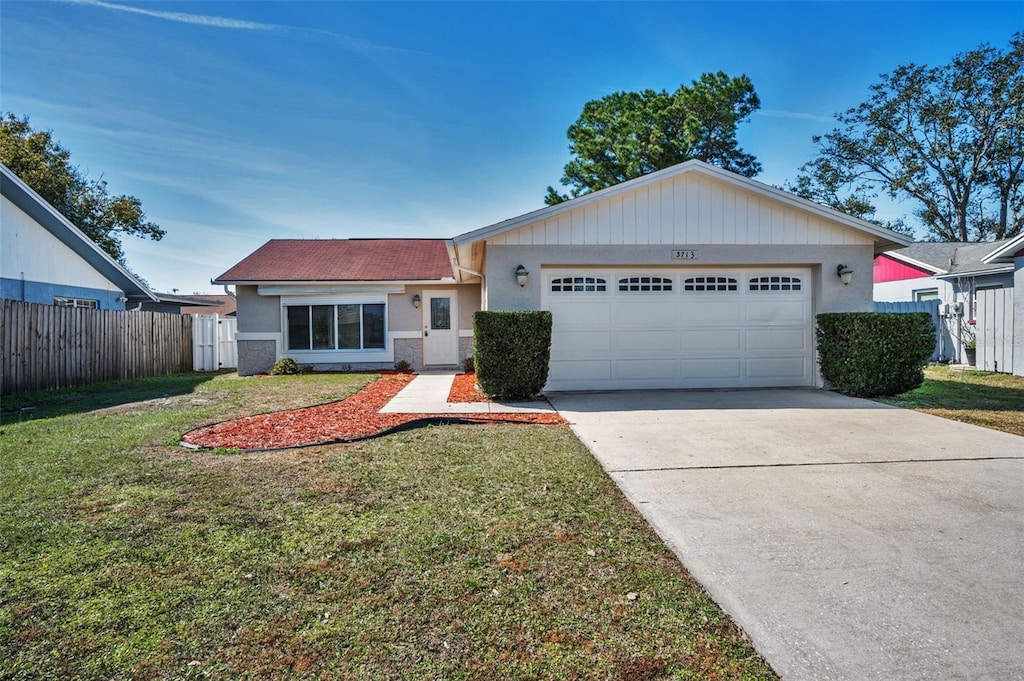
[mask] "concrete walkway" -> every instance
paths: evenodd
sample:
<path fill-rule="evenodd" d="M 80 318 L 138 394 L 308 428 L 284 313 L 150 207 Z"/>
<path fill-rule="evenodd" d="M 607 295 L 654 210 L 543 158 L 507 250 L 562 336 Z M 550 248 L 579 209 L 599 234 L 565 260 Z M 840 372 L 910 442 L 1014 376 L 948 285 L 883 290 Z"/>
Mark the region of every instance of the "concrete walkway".
<path fill-rule="evenodd" d="M 447 401 L 455 377 L 455 373 L 421 373 L 382 408 L 380 413 L 451 414 L 505 413 L 555 413 L 554 408 L 546 401 L 533 402 L 499 403 L 493 402 L 451 403 Z"/>
<path fill-rule="evenodd" d="M 633 504 L 786 681 L 884 679 L 888 681 L 1024 679 L 1024 438 L 962 423 L 817 390 L 627 392 L 549 395 L 550 399 Z"/>

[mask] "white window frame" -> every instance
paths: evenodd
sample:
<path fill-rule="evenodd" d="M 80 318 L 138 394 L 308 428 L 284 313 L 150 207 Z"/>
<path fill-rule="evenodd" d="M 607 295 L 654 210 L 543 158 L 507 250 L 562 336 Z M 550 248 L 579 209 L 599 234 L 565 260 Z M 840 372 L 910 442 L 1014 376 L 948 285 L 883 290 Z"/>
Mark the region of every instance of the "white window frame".
<path fill-rule="evenodd" d="M 291 357 L 300 363 L 319 364 L 332 364 L 392 362 L 394 355 L 393 346 L 389 331 L 389 303 L 387 294 L 351 294 L 328 296 L 282 296 L 280 306 L 281 332 L 281 355 Z M 288 307 L 325 305 L 334 306 L 351 304 L 383 304 L 384 348 L 354 349 L 288 349 Z M 335 306 L 332 316 L 334 327 L 334 343 L 338 343 L 337 330 L 337 310 Z M 362 343 L 363 330 L 361 326 L 360 333 Z M 362 315 L 360 310 L 360 324 Z"/>
<path fill-rule="evenodd" d="M 99 309 L 99 301 L 95 299 L 88 299 L 72 297 L 58 296 L 53 296 L 53 305 L 57 307 L 79 308 L 88 309 Z"/>
<path fill-rule="evenodd" d="M 912 295 L 914 302 L 919 302 L 933 300 L 939 300 L 941 296 L 938 288 L 934 287 L 933 288 L 919 289 L 913 290 Z M 927 295 L 930 297 L 920 297 L 923 295 Z"/>

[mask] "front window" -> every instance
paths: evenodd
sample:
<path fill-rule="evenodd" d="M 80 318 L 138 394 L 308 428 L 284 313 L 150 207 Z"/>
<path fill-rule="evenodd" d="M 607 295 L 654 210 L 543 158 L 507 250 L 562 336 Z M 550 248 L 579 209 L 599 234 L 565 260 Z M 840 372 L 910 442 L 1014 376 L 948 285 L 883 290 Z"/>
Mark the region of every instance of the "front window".
<path fill-rule="evenodd" d="M 930 289 L 916 290 L 914 292 L 914 300 L 919 302 L 939 299 L 939 294 L 937 288 Z"/>
<path fill-rule="evenodd" d="M 385 305 L 381 303 L 364 303 L 360 304 L 316 305 L 292 305 L 286 307 L 288 331 L 287 346 L 289 350 L 336 350 L 384 349 L 385 345 Z"/>

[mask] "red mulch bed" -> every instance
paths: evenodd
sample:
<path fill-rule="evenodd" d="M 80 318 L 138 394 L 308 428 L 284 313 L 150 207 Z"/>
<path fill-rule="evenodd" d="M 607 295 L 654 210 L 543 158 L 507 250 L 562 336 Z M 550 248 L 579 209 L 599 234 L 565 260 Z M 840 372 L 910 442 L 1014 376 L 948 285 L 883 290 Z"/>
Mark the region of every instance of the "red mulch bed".
<path fill-rule="evenodd" d="M 416 420 L 449 418 L 454 421 L 478 423 L 509 422 L 557 425 L 567 423 L 557 413 L 521 414 L 380 414 L 380 409 L 415 377 L 410 374 L 387 374 L 344 400 L 321 405 L 252 416 L 198 428 L 185 434 L 180 441 L 183 445 L 204 448 L 224 448 L 244 450 L 265 450 L 307 446 L 363 439 Z"/>
<path fill-rule="evenodd" d="M 489 402 L 487 397 L 480 389 L 476 383 L 475 373 L 463 373 L 455 376 L 448 398 L 448 403 L 468 403 Z"/>

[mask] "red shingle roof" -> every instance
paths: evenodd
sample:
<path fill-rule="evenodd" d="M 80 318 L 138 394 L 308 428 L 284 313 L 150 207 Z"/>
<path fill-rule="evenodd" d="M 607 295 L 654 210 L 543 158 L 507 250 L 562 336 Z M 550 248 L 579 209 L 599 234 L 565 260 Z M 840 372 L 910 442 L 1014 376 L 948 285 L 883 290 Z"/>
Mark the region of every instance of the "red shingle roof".
<path fill-rule="evenodd" d="M 216 279 L 218 283 L 272 281 L 377 281 L 436 280 L 451 278 L 453 274 L 444 239 L 346 239 L 312 240 L 275 239 L 268 242 Z"/>

